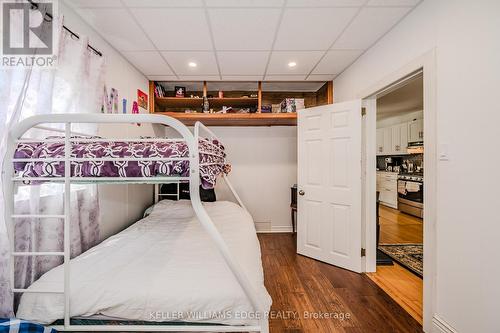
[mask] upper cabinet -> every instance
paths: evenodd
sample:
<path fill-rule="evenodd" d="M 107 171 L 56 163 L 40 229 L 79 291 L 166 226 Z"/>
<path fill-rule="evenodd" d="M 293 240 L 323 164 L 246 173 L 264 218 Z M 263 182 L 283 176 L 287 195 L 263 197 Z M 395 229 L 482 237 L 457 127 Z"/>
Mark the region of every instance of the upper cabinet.
<path fill-rule="evenodd" d="M 421 119 L 417 119 L 412 121 L 408 124 L 408 128 L 409 134 L 408 142 L 423 142 L 424 135 L 423 134 L 423 120 Z"/>
<path fill-rule="evenodd" d="M 376 142 L 377 140 L 376 151 L 377 155 L 403 155 L 408 154 L 407 149 L 409 143 L 414 142 L 423 142 L 423 120 L 419 119 L 409 122 L 405 122 L 387 127 L 378 128 L 376 132 Z"/>

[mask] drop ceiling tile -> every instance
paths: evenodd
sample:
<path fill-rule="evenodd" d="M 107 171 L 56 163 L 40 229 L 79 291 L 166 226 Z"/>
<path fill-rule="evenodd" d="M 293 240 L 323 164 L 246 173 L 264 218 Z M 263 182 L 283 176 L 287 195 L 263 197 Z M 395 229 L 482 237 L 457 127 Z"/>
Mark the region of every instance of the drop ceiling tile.
<path fill-rule="evenodd" d="M 149 80 L 156 81 L 174 81 L 179 79 L 175 76 L 161 75 L 147 75 L 147 77 Z"/>
<path fill-rule="evenodd" d="M 334 49 L 367 49 L 375 42 L 386 33 L 401 19 L 412 9 L 409 7 L 370 7 L 368 8 L 363 8 L 359 14 L 333 46 Z"/>
<path fill-rule="evenodd" d="M 224 81 L 261 81 L 263 78 L 263 76 L 251 75 L 233 76 L 224 76 L 223 74 L 222 79 Z"/>
<path fill-rule="evenodd" d="M 68 0 L 67 3 L 72 6 L 79 8 L 84 8 L 103 7 L 118 7 L 116 8 L 122 7 L 121 1 L 119 0 Z"/>
<path fill-rule="evenodd" d="M 288 0 L 287 5 L 289 7 L 359 7 L 363 5 L 366 0 Z"/>
<path fill-rule="evenodd" d="M 309 81 L 329 81 L 333 80 L 336 76 L 337 75 L 326 75 L 322 74 L 318 75 L 314 74 L 312 74 L 308 76 L 306 80 Z"/>
<path fill-rule="evenodd" d="M 306 75 L 266 75 L 265 77 L 265 81 L 300 81 L 305 80 Z"/>
<path fill-rule="evenodd" d="M 243 9 L 209 9 L 209 14 L 216 50 L 271 50 L 275 30 L 277 26 L 280 13 L 281 10 L 276 8 L 260 9 L 247 8 Z"/>
<path fill-rule="evenodd" d="M 283 75 L 309 74 L 324 53 L 323 51 L 273 51 L 268 65 L 267 74 L 272 75 Z M 290 67 L 287 65 L 291 62 L 296 62 L 296 67 Z"/>
<path fill-rule="evenodd" d="M 177 52 L 173 51 L 167 52 L 163 51 L 162 54 L 169 64 L 170 64 L 177 75 L 218 75 L 218 69 L 214 53 L 211 51 L 190 51 L 186 52 L 182 51 Z M 197 66 L 192 68 L 188 66 L 189 61 L 197 64 Z"/>
<path fill-rule="evenodd" d="M 315 74 L 338 74 L 342 72 L 345 68 L 355 61 L 361 54 L 364 50 L 330 50 L 318 64 L 312 73 Z"/>
<path fill-rule="evenodd" d="M 278 7 L 283 6 L 284 0 L 236 0 L 238 1 L 232 0 L 205 0 L 207 7 L 254 7 L 252 6 L 261 7 Z"/>
<path fill-rule="evenodd" d="M 103 36 L 105 36 L 106 40 L 116 48 L 121 51 L 140 50 L 154 50 L 154 45 L 152 45 L 140 28 L 129 14 L 126 9 L 99 8 L 101 9 L 82 9 L 77 11 L 89 24 Z"/>
<path fill-rule="evenodd" d="M 269 51 L 259 51 L 237 52 L 224 51 L 220 52 L 217 52 L 217 55 L 221 69 L 221 75 L 263 75 L 265 70 L 269 55 Z"/>
<path fill-rule="evenodd" d="M 136 67 L 145 75 L 175 75 L 161 56 L 158 51 L 123 51 L 122 54 Z"/>
<path fill-rule="evenodd" d="M 367 6 L 415 6 L 422 0 L 370 0 L 367 4 Z"/>
<path fill-rule="evenodd" d="M 183 1 L 175 0 L 123 0 L 126 6 L 131 7 L 202 7 L 203 5 L 202 0 L 181 0 Z"/>
<path fill-rule="evenodd" d="M 285 11 L 279 30 L 274 48 L 276 50 L 324 50 L 329 49 L 334 40 L 337 38 L 359 9 L 357 8 L 290 8 Z"/>
<path fill-rule="evenodd" d="M 193 75 L 191 76 L 179 76 L 179 79 L 185 81 L 204 81 L 202 80 L 209 81 L 220 81 L 220 77 L 218 76 L 207 76 L 205 75 L 201 76 Z"/>
<path fill-rule="evenodd" d="M 131 11 L 156 46 L 160 50 L 211 50 L 212 48 L 210 37 L 205 14 L 203 9 L 199 8 L 130 8 Z"/>

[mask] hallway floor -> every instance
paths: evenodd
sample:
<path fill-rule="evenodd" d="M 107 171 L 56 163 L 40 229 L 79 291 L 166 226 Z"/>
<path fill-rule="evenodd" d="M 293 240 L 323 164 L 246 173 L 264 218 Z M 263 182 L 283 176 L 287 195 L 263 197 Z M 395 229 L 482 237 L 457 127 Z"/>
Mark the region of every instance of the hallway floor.
<path fill-rule="evenodd" d="M 366 275 L 388 294 L 414 318 L 422 325 L 423 302 L 422 300 L 423 290 L 423 280 L 419 277 L 396 263 L 392 266 L 377 266 L 377 273 L 369 273 Z M 380 244 L 414 243 L 423 243 L 423 220 L 401 212 L 397 210 L 380 205 Z"/>

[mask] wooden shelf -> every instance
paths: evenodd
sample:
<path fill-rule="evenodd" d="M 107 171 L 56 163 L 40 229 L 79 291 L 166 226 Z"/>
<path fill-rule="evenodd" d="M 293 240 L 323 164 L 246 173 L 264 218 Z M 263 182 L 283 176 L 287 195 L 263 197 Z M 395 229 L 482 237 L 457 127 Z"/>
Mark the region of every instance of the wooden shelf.
<path fill-rule="evenodd" d="M 333 87 L 332 82 L 325 83 L 317 92 L 273 91 L 263 91 L 262 82 L 257 82 L 258 91 L 245 91 L 231 90 L 223 92 L 226 97 L 222 98 L 212 97 L 208 99 L 210 108 L 217 112 L 224 106 L 239 109 L 252 107 L 256 109 L 257 113 L 185 113 L 186 108 L 196 111 L 202 111 L 203 98 L 181 97 L 155 97 L 155 82 L 150 80 L 149 91 L 150 113 L 167 115 L 176 118 L 188 126 L 192 126 L 198 121 L 210 126 L 297 126 L 297 113 L 260 113 L 263 105 L 278 104 L 285 98 L 304 98 L 306 108 L 326 104 L 333 103 Z M 207 81 L 203 81 L 203 91 L 193 91 L 193 93 L 204 96 L 212 94 L 216 95 L 217 91 L 208 90 Z M 258 98 L 240 97 L 257 93 Z"/>
<path fill-rule="evenodd" d="M 296 126 L 297 122 L 297 113 L 228 113 L 224 114 L 204 113 L 163 112 L 155 112 L 155 114 L 161 114 L 173 117 L 181 121 L 186 125 L 191 126 L 197 121 L 199 121 L 208 126 Z"/>
<path fill-rule="evenodd" d="M 156 104 L 164 108 L 202 108 L 203 98 L 179 97 L 155 97 Z M 258 102 L 258 98 L 246 98 L 243 97 L 239 98 L 208 98 L 210 108 L 222 108 L 222 106 L 243 107 L 257 106 Z"/>

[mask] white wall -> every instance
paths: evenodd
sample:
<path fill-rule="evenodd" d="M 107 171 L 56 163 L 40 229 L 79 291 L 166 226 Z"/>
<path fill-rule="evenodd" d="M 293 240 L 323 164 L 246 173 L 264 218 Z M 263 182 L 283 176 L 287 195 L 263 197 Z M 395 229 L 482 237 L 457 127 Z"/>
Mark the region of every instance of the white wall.
<path fill-rule="evenodd" d="M 500 88 L 500 1 L 490 0 L 425 0 L 422 4 L 334 81 L 336 101 L 343 101 L 358 97 L 365 90 L 426 52 L 435 48 L 437 69 L 437 133 L 438 147 L 447 143 L 449 151 L 449 161 L 439 161 L 437 173 L 437 295 L 436 314 L 444 320 L 458 332 L 500 332 L 498 313 L 500 306 L 500 252 L 498 246 L 500 231 L 500 219 L 498 209 L 500 205 L 498 170 L 500 163 L 498 128 L 500 121 L 500 105 L 498 101 L 498 92 Z"/>
<path fill-rule="evenodd" d="M 291 231 L 290 200 L 290 187 L 297 182 L 297 127 L 217 127 L 213 128 L 214 133 L 218 135 L 225 144 L 228 155 L 228 159 L 232 166 L 232 171 L 229 177 L 233 185 L 253 217 L 258 231 L 266 232 L 273 231 Z M 216 189 L 218 199 L 225 200 L 233 198 L 221 180 Z"/>
<path fill-rule="evenodd" d="M 64 17 L 64 24 L 77 34 L 88 36 L 91 45 L 102 53 L 105 58 L 106 66 L 105 81 L 108 91 L 112 88 L 117 88 L 119 95 L 119 109 L 121 112 L 121 99 L 126 97 L 129 113 L 133 101 L 137 99 L 137 88 L 148 93 L 148 79 L 137 70 L 117 51 L 101 38 L 98 33 L 85 22 L 68 6 L 64 2 L 60 2 L 59 11 Z M 153 197 L 152 185 L 99 185 L 101 217 L 101 239 L 109 237 L 134 222 L 141 217 L 145 207 L 152 203 Z M 153 135 L 151 127 L 144 125 L 140 127 L 134 124 L 126 125 L 100 127 L 99 134 L 110 137 L 123 137 L 124 134 L 131 137 L 143 135 Z M 139 111 L 148 112 L 143 110 Z"/>

